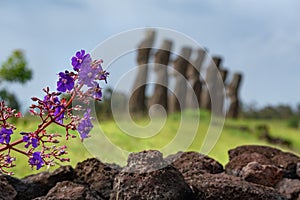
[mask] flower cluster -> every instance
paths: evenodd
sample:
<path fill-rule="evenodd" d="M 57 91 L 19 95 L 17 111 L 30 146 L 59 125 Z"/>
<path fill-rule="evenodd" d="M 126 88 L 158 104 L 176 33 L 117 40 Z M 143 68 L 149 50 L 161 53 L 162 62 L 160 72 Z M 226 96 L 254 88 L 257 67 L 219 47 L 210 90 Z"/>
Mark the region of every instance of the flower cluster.
<path fill-rule="evenodd" d="M 14 125 L 9 123 L 9 119 L 15 117 L 22 117 L 21 113 L 16 113 L 16 111 L 6 106 L 4 101 L 0 102 L 0 173 L 10 173 L 5 169 L 14 167 L 15 157 L 11 156 L 12 151 L 20 153 L 28 157 L 28 162 L 31 167 L 35 167 L 37 170 L 46 165 L 54 165 L 55 159 L 63 162 L 70 160 L 63 156 L 67 155 L 66 146 L 56 146 L 59 142 L 58 138 L 62 135 L 58 133 L 48 133 L 47 128 L 52 124 L 63 127 L 66 132 L 66 139 L 76 137 L 73 131 L 77 130 L 81 139 L 83 140 L 89 137 L 89 133 L 93 127 L 90 109 L 86 109 L 85 106 L 79 105 L 74 106 L 72 103 L 77 99 L 85 104 L 89 104 L 91 99 L 97 100 L 101 100 L 102 96 L 102 89 L 99 84 L 99 81 L 106 81 L 107 77 L 109 73 L 102 69 L 102 60 L 97 60 L 93 61 L 90 55 L 83 50 L 77 52 L 71 59 L 73 70 L 61 72 L 58 73 L 57 90 L 51 93 L 48 87 L 43 90 L 45 94 L 43 98 L 32 97 L 32 99 L 35 103 L 30 106 L 30 113 L 38 117 L 41 121 L 33 132 L 22 132 L 18 135 L 12 137 L 16 129 Z M 82 117 L 80 113 L 84 114 Z M 19 135 L 19 139 L 14 139 L 18 137 Z"/>
<path fill-rule="evenodd" d="M 90 113 L 91 110 L 89 108 L 86 113 L 85 112 L 84 117 L 80 122 L 77 129 L 80 134 L 80 135 L 82 139 L 87 138 L 89 133 L 93 127 L 91 120 Z"/>

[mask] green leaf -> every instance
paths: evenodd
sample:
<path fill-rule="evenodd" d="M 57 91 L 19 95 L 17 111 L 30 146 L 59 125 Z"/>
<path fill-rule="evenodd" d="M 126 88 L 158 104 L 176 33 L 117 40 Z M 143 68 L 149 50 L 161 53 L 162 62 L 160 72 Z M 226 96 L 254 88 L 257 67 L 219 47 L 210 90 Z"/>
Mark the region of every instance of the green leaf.
<path fill-rule="evenodd" d="M 14 82 L 18 82 L 23 84 L 28 81 L 32 78 L 32 70 L 28 68 L 27 67 L 27 62 L 23 53 L 21 50 L 15 50 L 12 54 L 7 60 L 7 61 L 3 63 L 1 68 L 0 71 L 0 79 L 2 79 L 2 81 Z"/>

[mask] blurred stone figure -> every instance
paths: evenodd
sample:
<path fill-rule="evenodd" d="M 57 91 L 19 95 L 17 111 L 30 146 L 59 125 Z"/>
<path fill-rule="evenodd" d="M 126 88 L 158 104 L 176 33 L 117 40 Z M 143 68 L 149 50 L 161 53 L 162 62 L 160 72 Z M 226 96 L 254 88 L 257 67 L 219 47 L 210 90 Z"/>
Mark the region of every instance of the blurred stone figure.
<path fill-rule="evenodd" d="M 148 63 L 150 55 L 151 50 L 154 42 L 155 36 L 155 31 L 153 30 L 148 30 L 144 39 L 140 44 L 138 47 L 138 57 L 137 55 L 138 72 L 134 84 L 130 98 L 129 103 L 129 107 L 130 113 L 145 113 L 147 109 L 145 101 L 145 96 L 146 84 L 148 72 Z"/>
<path fill-rule="evenodd" d="M 191 55 L 191 48 L 187 47 L 183 47 L 180 54 L 174 62 L 173 65 L 174 65 L 174 69 L 175 85 L 174 92 L 171 97 L 170 102 L 170 111 L 173 112 L 179 112 L 184 109 L 187 87 L 187 79 L 186 74 L 187 68 L 189 64 L 189 59 Z"/>
<path fill-rule="evenodd" d="M 216 110 L 218 114 L 225 114 L 225 108 L 224 110 L 226 95 L 226 83 L 227 85 L 226 81 L 228 76 L 227 77 L 228 73 L 228 70 L 223 68 L 221 69 L 219 69 L 220 74 L 222 81 L 221 85 L 222 83 L 223 90 L 219 89 L 218 92 L 217 96 L 218 100 L 217 106 Z"/>
<path fill-rule="evenodd" d="M 205 50 L 203 49 L 198 49 L 197 52 L 197 56 L 195 60 L 190 63 L 187 69 L 187 77 L 192 88 L 192 90 L 190 89 L 188 89 L 186 99 L 186 107 L 189 108 L 200 108 L 201 95 L 202 89 L 202 84 L 200 80 L 200 72 L 203 62 L 205 58 Z"/>
<path fill-rule="evenodd" d="M 239 90 L 242 79 L 242 74 L 238 73 L 235 73 L 231 82 L 228 86 L 227 91 L 228 96 L 230 100 L 230 104 L 229 109 L 227 115 L 228 117 L 233 118 L 237 118 L 239 113 L 240 102 L 239 97 Z"/>
<path fill-rule="evenodd" d="M 227 76 L 228 74 L 228 70 L 223 68 L 224 69 L 220 69 L 221 78 L 222 78 L 224 85 L 226 85 Z"/>
<path fill-rule="evenodd" d="M 201 108 L 203 108 L 208 110 L 212 110 L 212 104 L 211 100 L 213 99 L 215 100 L 214 104 L 215 108 L 214 109 L 218 112 L 220 111 L 221 104 L 223 104 L 222 99 L 219 99 L 220 95 L 220 93 L 225 91 L 220 91 L 221 89 L 221 85 L 220 81 L 222 78 L 219 72 L 222 60 L 222 58 L 220 57 L 214 56 L 211 61 L 208 67 L 206 72 L 205 83 L 201 98 Z"/>
<path fill-rule="evenodd" d="M 168 40 L 164 40 L 161 47 L 159 48 L 155 54 L 155 57 L 154 64 L 155 62 L 154 69 L 157 76 L 155 86 L 154 92 L 150 100 L 149 101 L 149 105 L 150 107 L 157 104 L 162 106 L 165 111 L 168 112 L 168 65 L 170 57 L 170 53 L 172 46 L 172 41 Z M 154 111 L 157 113 L 156 109 Z"/>

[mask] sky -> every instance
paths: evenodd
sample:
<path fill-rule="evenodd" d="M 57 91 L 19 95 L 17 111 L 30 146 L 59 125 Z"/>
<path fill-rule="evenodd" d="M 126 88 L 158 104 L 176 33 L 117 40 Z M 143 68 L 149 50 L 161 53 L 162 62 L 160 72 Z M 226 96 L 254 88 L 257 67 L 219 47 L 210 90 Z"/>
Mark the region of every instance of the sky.
<path fill-rule="evenodd" d="M 211 55 L 220 55 L 224 58 L 223 66 L 229 70 L 231 75 L 235 72 L 242 72 L 244 76 L 240 95 L 243 102 L 260 106 L 282 104 L 288 104 L 295 105 L 300 102 L 299 90 L 300 86 L 300 55 L 300 26 L 298 26 L 300 19 L 299 11 L 300 1 L 296 0 L 275 1 L 271 0 L 233 0 L 229 1 L 215 0 L 159 0 L 145 1 L 88 0 L 0 0 L 0 63 L 4 62 L 14 49 L 24 50 L 28 63 L 28 67 L 32 68 L 34 73 L 33 79 L 24 85 L 2 83 L 2 87 L 17 93 L 18 99 L 23 105 L 23 109 L 30 105 L 30 97 L 34 96 L 43 97 L 42 88 L 49 86 L 54 91 L 58 73 L 70 67 L 70 59 L 77 50 L 84 49 L 89 52 L 93 51 L 96 47 L 108 41 L 129 31 L 143 28 L 154 27 L 171 30 L 187 36 L 208 49 Z M 120 59 L 117 67 L 108 68 L 112 78 L 108 80 L 111 86 L 115 84 L 122 71 L 126 72 L 134 62 L 135 56 L 128 54 L 127 59 Z M 138 36 L 131 41 L 123 41 L 128 45 L 136 46 Z M 114 44 L 109 47 L 111 51 L 118 48 L 118 44 Z M 104 57 L 107 49 L 101 49 Z M 173 41 L 180 48 L 180 42 Z M 109 64 L 104 59 L 104 66 Z M 123 86 L 130 89 L 130 84 Z"/>

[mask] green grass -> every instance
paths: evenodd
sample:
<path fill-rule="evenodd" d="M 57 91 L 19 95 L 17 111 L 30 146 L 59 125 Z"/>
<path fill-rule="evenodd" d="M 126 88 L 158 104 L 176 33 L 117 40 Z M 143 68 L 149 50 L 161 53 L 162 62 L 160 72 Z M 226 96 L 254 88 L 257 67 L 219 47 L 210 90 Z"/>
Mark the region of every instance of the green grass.
<path fill-rule="evenodd" d="M 67 145 L 69 153 L 68 155 L 71 159 L 71 163 L 63 163 L 63 165 L 69 164 L 75 167 L 76 163 L 84 160 L 90 157 L 98 157 L 104 162 L 113 162 L 124 166 L 129 152 L 136 152 L 149 149 L 157 149 L 162 151 L 165 155 L 175 153 L 179 151 L 188 151 L 207 152 L 209 148 L 213 148 L 207 154 L 225 165 L 228 160 L 227 151 L 240 145 L 249 144 L 271 145 L 259 139 L 255 127 L 259 125 L 266 124 L 270 127 L 270 133 L 274 136 L 289 139 L 292 143 L 292 149 L 278 147 L 286 151 L 300 152 L 300 146 L 299 129 L 293 129 L 288 127 L 286 121 L 274 120 L 252 120 L 246 119 L 233 120 L 229 119 L 225 121 L 224 127 L 219 137 L 213 134 L 207 135 L 211 117 L 208 112 L 201 111 L 200 114 L 194 111 L 187 111 L 182 114 L 171 114 L 165 122 L 163 119 L 157 118 L 151 122 L 149 118 L 141 118 L 135 122 L 141 127 L 139 128 L 133 128 L 128 126 L 129 122 L 125 120 L 120 122 L 122 129 L 113 120 L 103 121 L 96 125 L 92 132 L 92 137 L 88 139 L 82 144 L 79 138 L 66 140 L 62 136 L 61 143 Z M 26 158 L 22 155 L 16 153 L 17 158 L 16 163 L 17 166 L 13 169 L 16 177 L 23 177 L 27 175 L 39 172 L 31 169 Z M 33 131 L 38 123 L 31 119 L 18 120 L 16 132 L 27 131 Z M 64 129 L 55 127 L 49 127 L 48 132 L 64 133 Z M 123 131 L 124 127 L 129 129 L 128 132 L 136 135 L 130 135 Z M 203 142 L 206 137 L 206 148 L 202 148 Z M 53 170 L 55 167 L 48 169 L 44 166 L 43 170 Z M 239 127 L 247 127 L 249 130 L 243 130 Z M 19 134 L 14 134 L 15 138 Z"/>

